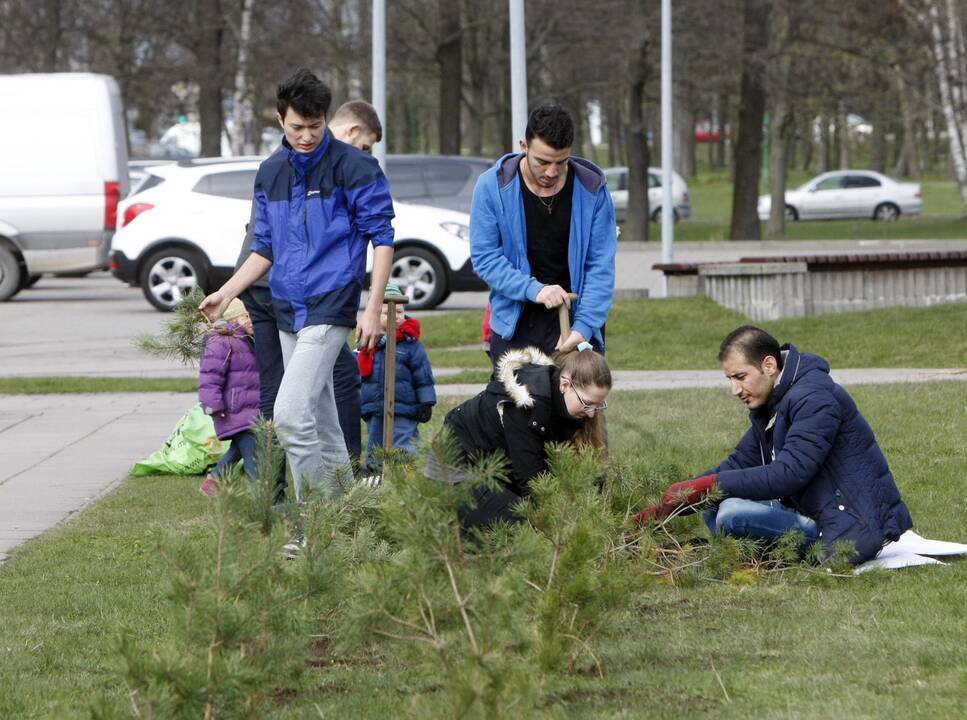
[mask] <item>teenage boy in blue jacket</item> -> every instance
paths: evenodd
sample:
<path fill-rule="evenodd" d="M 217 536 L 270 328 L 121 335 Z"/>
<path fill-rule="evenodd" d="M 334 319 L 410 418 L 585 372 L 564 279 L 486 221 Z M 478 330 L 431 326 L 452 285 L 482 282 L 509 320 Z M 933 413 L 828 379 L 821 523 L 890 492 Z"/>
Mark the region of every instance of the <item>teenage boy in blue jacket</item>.
<path fill-rule="evenodd" d="M 505 155 L 478 179 L 472 199 L 470 234 L 472 260 L 475 272 L 490 286 L 491 359 L 496 363 L 507 349 L 534 346 L 546 353 L 574 349 L 582 341 L 590 341 L 598 350 L 604 347 L 603 329 L 613 300 L 617 236 L 613 205 L 602 171 L 590 161 L 571 155 L 575 124 L 562 107 L 547 103 L 535 109 L 529 117 L 524 138 L 520 142 L 521 153 Z M 560 305 L 571 306 L 568 296 L 572 292 L 580 296 L 572 309 L 571 335 L 561 343 L 558 310 Z"/>
<path fill-rule="evenodd" d="M 418 423 L 429 423 L 436 400 L 435 383 L 429 358 L 420 340 L 421 327 L 418 320 L 404 315 L 403 306 L 396 305 L 395 409 L 393 445 L 411 455 L 416 454 L 419 437 Z M 367 422 L 368 436 L 366 468 L 371 474 L 379 474 L 382 464 L 378 449 L 383 447 L 384 386 L 386 355 L 386 344 L 384 336 L 373 350 L 360 350 L 357 360 L 361 379 L 361 416 Z M 385 297 L 403 297 L 398 285 L 390 283 L 385 290 Z M 388 321 L 388 310 L 385 306 L 381 318 L 385 333 Z"/>
<path fill-rule="evenodd" d="M 228 282 L 199 305 L 202 310 L 214 317 L 233 299 L 271 269 L 269 282 L 285 368 L 274 409 L 274 426 L 287 455 L 299 501 L 303 482 L 320 491 L 323 498 L 334 498 L 341 492 L 340 476 L 350 477 L 349 458 L 340 428 L 333 390 L 333 367 L 351 328 L 356 327 L 356 338 L 361 348 L 371 348 L 380 338 L 380 312 L 393 254 L 393 207 L 388 184 L 374 157 L 335 139 L 325 126 L 331 99 L 329 88 L 310 72 L 302 68 L 279 86 L 277 96 L 278 119 L 284 133 L 283 149 L 262 162 L 255 181 L 255 215 L 252 252 Z M 367 243 L 374 245 L 371 293 L 360 321 L 355 321 L 365 273 Z"/>
<path fill-rule="evenodd" d="M 726 497 L 716 508 L 706 512 L 706 521 L 713 532 L 769 540 L 777 539 L 789 530 L 801 530 L 807 545 L 820 540 L 826 557 L 833 553 L 840 542 L 852 543 L 851 563 L 861 563 L 874 557 L 886 542 L 894 541 L 914 524 L 871 428 L 846 390 L 831 379 L 828 362 L 815 355 L 800 352 L 790 344 L 781 346 L 771 335 L 754 326 L 741 326 L 728 335 L 721 345 L 719 358 L 734 395 L 748 407 L 751 426 L 731 455 L 708 475 L 671 485 L 663 494 L 660 505 L 649 507 L 637 515 L 640 521 L 663 517 L 699 503 L 709 494 Z"/>
<path fill-rule="evenodd" d="M 274 413 L 274 406 L 283 375 L 283 357 L 268 279 L 263 277 L 239 295 L 252 320 L 254 328 L 255 351 L 261 383 L 260 411 L 263 417 L 271 421 Z M 356 359 L 348 345 L 344 345 L 333 368 L 333 385 L 340 425 L 351 462 L 356 469 L 361 457 L 360 377 Z M 329 130 L 334 138 L 368 153 L 382 137 L 381 123 L 373 106 L 361 99 L 343 103 L 328 121 Z M 252 248 L 256 206 L 253 201 L 251 216 L 236 264 L 236 270 L 248 259 Z M 280 502 L 285 497 L 286 473 L 282 466 L 277 487 L 277 498 Z M 280 146 L 276 152 L 286 152 L 285 148 Z"/>

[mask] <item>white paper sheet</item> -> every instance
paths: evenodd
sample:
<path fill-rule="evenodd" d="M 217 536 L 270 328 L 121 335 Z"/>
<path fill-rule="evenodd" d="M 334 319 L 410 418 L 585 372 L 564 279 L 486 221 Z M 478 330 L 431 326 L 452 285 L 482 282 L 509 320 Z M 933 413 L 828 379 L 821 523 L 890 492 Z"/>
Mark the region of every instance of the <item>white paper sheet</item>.
<path fill-rule="evenodd" d="M 874 568 L 891 569 L 920 565 L 935 564 L 946 564 L 930 556 L 946 556 L 967 554 L 967 544 L 933 540 L 926 539 L 911 530 L 906 532 L 896 541 L 889 544 L 882 549 L 875 558 L 860 565 L 854 571 L 855 575 Z"/>

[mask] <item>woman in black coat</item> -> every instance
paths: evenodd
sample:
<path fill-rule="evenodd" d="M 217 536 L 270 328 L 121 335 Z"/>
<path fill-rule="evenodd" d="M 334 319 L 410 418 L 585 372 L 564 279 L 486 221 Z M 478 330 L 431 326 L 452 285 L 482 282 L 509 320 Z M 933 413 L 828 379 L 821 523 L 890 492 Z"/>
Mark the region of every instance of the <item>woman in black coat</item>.
<path fill-rule="evenodd" d="M 552 359 L 533 347 L 508 351 L 498 363 L 495 377 L 482 392 L 450 411 L 444 422 L 460 447 L 459 464 L 500 449 L 510 461 L 510 477 L 499 491 L 479 490 L 475 498 L 477 507 L 461 512 L 461 523 L 465 528 L 487 526 L 498 520 L 517 520 L 510 508 L 528 492 L 531 479 L 546 469 L 545 443 L 566 442 L 581 446 L 604 447 L 602 413 L 607 408 L 606 398 L 613 383 L 605 357 L 583 342 L 578 349 L 558 354 Z M 427 468 L 427 477 L 455 483 L 464 480 L 460 467 L 443 469 L 431 453 Z"/>

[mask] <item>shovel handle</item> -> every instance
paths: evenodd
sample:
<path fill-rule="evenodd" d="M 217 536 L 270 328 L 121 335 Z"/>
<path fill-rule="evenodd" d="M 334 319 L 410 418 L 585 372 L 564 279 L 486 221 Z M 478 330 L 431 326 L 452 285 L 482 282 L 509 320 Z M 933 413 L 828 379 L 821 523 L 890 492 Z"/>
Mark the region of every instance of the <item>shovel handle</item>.
<path fill-rule="evenodd" d="M 566 341 L 570 334 L 569 309 L 566 304 L 560 304 L 559 309 L 560 341 L 562 343 Z M 568 293 L 568 297 L 571 303 L 572 303 L 578 299 L 578 295 L 575 293 Z"/>

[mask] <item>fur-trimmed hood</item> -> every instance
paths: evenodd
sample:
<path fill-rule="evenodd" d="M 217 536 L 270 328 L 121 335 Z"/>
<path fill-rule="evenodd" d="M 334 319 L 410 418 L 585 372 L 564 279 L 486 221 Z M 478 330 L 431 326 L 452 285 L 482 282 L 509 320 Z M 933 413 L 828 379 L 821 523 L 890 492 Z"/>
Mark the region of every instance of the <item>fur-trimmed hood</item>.
<path fill-rule="evenodd" d="M 517 407 L 530 408 L 534 407 L 534 399 L 529 388 L 517 377 L 517 372 L 528 365 L 547 366 L 554 366 L 554 361 L 534 346 L 521 349 L 512 349 L 507 351 L 497 364 L 497 378 L 507 394 Z"/>

